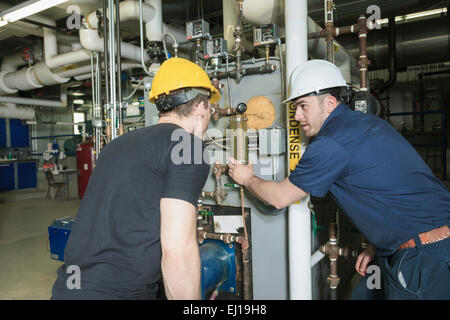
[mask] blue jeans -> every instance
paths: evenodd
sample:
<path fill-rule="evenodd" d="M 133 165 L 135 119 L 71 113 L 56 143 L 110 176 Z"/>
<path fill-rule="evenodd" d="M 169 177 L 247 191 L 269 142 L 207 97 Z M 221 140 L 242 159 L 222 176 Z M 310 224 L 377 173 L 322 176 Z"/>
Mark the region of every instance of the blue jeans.
<path fill-rule="evenodd" d="M 399 250 L 390 257 L 378 257 L 379 265 L 383 275 L 383 279 L 385 298 L 391 300 L 450 300 L 450 238 L 436 242 L 431 244 L 423 245 L 418 241 L 418 237 L 415 238 L 416 247 Z"/>

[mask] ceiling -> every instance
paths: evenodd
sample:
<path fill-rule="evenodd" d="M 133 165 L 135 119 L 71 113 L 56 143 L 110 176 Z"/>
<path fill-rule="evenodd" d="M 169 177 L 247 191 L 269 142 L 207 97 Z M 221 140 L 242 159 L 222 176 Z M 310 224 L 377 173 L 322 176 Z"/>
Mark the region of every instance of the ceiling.
<path fill-rule="evenodd" d="M 392 15 L 396 16 L 421 11 L 445 7 L 450 7 L 450 0 L 335 0 L 336 11 L 335 16 L 335 23 L 338 27 L 355 23 L 358 16 L 365 13 L 369 5 L 379 5 L 381 12 L 381 17 L 385 18 Z M 162 0 L 164 22 L 182 27 L 186 21 L 202 18 L 209 22 L 211 33 L 215 35 L 222 33 L 222 4 L 222 0 Z M 19 47 L 31 45 L 35 41 L 42 41 L 40 37 L 33 35 L 21 37 L 17 30 L 12 30 L 7 27 L 0 28 L 0 59 L 15 52 Z M 75 3 L 79 6 L 84 14 L 102 6 L 103 0 L 72 0 L 67 3 L 46 10 L 44 14 L 54 17 L 62 30 L 66 28 L 67 7 Z M 309 16 L 323 27 L 323 0 L 308 0 Z M 138 22 L 131 21 L 121 24 L 122 31 L 139 31 Z M 1 0 L 0 10 L 25 2 L 25 0 Z M 138 40 L 136 34 L 134 38 Z"/>

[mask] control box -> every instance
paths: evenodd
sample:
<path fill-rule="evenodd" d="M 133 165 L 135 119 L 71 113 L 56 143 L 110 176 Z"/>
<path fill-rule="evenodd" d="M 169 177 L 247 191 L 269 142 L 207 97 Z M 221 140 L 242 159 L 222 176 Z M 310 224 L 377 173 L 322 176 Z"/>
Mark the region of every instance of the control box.
<path fill-rule="evenodd" d="M 207 38 L 210 36 L 209 31 L 209 23 L 206 21 L 201 19 L 199 20 L 192 21 L 186 23 L 186 40 L 203 39 Z"/>
<path fill-rule="evenodd" d="M 263 25 L 258 27 L 254 27 L 253 31 L 254 35 L 254 38 L 253 43 L 254 47 L 259 47 L 269 45 L 275 45 L 278 37 L 278 28 L 273 24 L 266 24 L 268 25 Z"/>
<path fill-rule="evenodd" d="M 227 41 L 222 38 L 212 38 L 214 39 L 204 41 L 204 57 L 205 59 L 222 57 L 226 56 L 227 50 Z"/>
<path fill-rule="evenodd" d="M 64 217 L 66 218 L 62 218 L 54 220 L 52 224 L 48 227 L 49 241 L 51 258 L 60 261 L 64 261 L 64 253 L 67 242 L 69 238 L 73 223 L 74 223 L 74 219 L 69 217 Z"/>

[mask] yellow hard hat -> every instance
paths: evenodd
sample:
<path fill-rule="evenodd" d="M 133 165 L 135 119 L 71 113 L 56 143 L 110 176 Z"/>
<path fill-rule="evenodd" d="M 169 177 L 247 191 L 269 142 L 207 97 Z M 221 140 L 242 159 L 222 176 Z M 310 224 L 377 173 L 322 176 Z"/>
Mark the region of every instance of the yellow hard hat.
<path fill-rule="evenodd" d="M 218 90 L 212 85 L 208 75 L 200 66 L 184 58 L 173 57 L 165 61 L 158 70 L 153 80 L 149 100 L 151 103 L 155 103 L 159 96 L 163 94 L 167 95 L 172 91 L 184 88 L 188 88 L 190 87 L 207 89 L 211 94 L 210 103 L 216 103 L 219 101 L 221 96 Z"/>

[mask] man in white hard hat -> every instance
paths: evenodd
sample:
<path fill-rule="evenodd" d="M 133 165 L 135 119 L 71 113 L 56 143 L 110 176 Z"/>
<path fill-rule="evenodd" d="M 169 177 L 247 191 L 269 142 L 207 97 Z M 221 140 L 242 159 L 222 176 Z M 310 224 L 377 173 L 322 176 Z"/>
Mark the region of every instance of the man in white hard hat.
<path fill-rule="evenodd" d="M 252 165 L 239 164 L 232 158 L 229 167 L 229 174 L 238 183 L 248 188 L 255 196 L 277 208 L 283 208 L 310 195 L 322 198 L 329 192 L 339 206 L 372 245 L 358 256 L 355 268 L 361 275 L 365 275 L 367 267 L 376 254 L 383 274 L 386 299 L 450 299 L 450 194 L 440 180 L 435 177 L 430 169 L 409 143 L 387 122 L 375 116 L 351 110 L 340 100 L 341 89 L 347 86 L 338 68 L 325 60 L 310 60 L 297 67 L 293 72 L 290 79 L 291 95 L 285 102 L 292 102 L 296 108 L 295 119 L 300 122 L 305 134 L 310 138 L 310 143 L 294 171 L 284 180 L 280 182 L 262 180 L 254 175 Z"/>

